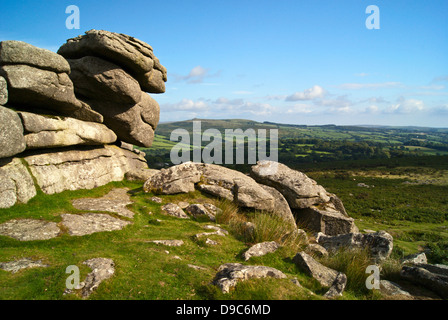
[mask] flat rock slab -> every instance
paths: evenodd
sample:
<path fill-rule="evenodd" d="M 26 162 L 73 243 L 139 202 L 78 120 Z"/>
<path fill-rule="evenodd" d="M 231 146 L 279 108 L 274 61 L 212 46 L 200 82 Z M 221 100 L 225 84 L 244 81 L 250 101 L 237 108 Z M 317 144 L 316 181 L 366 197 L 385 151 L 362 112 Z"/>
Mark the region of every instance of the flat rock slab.
<path fill-rule="evenodd" d="M 17 219 L 8 221 L 0 225 L 0 235 L 6 236 L 22 241 L 46 240 L 54 238 L 58 236 L 60 232 L 59 228 L 55 222 L 50 222 L 42 220 L 26 219 Z"/>
<path fill-rule="evenodd" d="M 126 208 L 127 205 L 132 204 L 130 197 L 127 193 L 128 189 L 114 189 L 102 198 L 84 198 L 73 200 L 72 204 L 75 208 L 79 210 L 98 211 L 104 211 L 116 213 L 121 216 L 129 218 L 133 218 L 134 213 Z"/>
<path fill-rule="evenodd" d="M 63 225 L 68 228 L 68 231 L 71 236 L 82 236 L 100 232 L 120 230 L 132 222 L 122 220 L 111 216 L 107 214 L 87 213 L 82 215 L 70 214 L 65 214 L 61 215 Z"/>
<path fill-rule="evenodd" d="M 40 267 L 48 267 L 48 265 L 43 264 L 41 260 L 39 260 L 35 261 L 29 258 L 24 258 L 16 261 L 4 262 L 0 262 L 0 269 L 14 273 L 16 273 L 21 270 L 24 269 Z"/>

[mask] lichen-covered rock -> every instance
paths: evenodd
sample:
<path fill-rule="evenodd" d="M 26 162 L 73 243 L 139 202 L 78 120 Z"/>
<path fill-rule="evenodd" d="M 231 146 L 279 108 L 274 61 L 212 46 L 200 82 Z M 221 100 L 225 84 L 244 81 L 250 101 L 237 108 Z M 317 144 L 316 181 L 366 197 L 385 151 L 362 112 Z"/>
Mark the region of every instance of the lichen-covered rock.
<path fill-rule="evenodd" d="M 275 252 L 280 247 L 278 243 L 274 241 L 267 241 L 269 242 L 264 242 L 256 244 L 252 246 L 246 251 L 243 253 L 243 257 L 245 261 L 247 261 L 252 257 L 256 257 L 266 255 L 266 254 Z"/>
<path fill-rule="evenodd" d="M 6 236 L 22 241 L 48 240 L 57 237 L 61 231 L 55 222 L 51 222 L 42 220 L 28 219 L 14 219 L 6 222 L 0 225 L 0 235 Z"/>
<path fill-rule="evenodd" d="M 221 289 L 223 293 L 229 293 L 231 288 L 233 288 L 240 281 L 245 281 L 251 279 L 263 278 L 270 277 L 278 279 L 282 279 L 287 278 L 285 274 L 275 268 L 263 266 L 250 266 L 244 265 L 237 263 L 228 263 L 220 266 L 216 275 L 212 283 L 217 286 Z"/>
<path fill-rule="evenodd" d="M 189 217 L 177 204 L 169 203 L 163 206 L 162 207 L 162 212 L 168 215 L 179 218 L 184 219 L 189 219 Z"/>
<path fill-rule="evenodd" d="M 23 269 L 26 269 L 40 267 L 48 267 L 48 265 L 43 264 L 41 260 L 35 260 L 28 258 L 24 258 L 19 260 L 6 262 L 0 262 L 0 269 L 11 272 L 14 274 Z"/>
<path fill-rule="evenodd" d="M 108 279 L 114 275 L 115 271 L 115 264 L 112 259 L 102 258 L 95 258 L 82 262 L 86 265 L 93 270 L 87 276 L 84 282 L 84 286 L 82 289 L 82 294 L 83 298 L 88 298 L 98 287 L 102 282 Z"/>
<path fill-rule="evenodd" d="M 115 213 L 121 216 L 129 218 L 133 218 L 134 214 L 133 212 L 129 210 L 126 206 L 133 203 L 130 199 L 128 192 L 127 194 L 128 189 L 122 188 L 112 189 L 108 194 L 100 198 L 84 198 L 76 199 L 72 201 L 72 205 L 79 210 L 96 211 L 105 211 Z"/>
<path fill-rule="evenodd" d="M 25 140 L 23 133 L 23 127 L 20 118 L 17 113 L 7 108 L 0 106 L 0 158 L 4 158 L 13 156 L 20 153 L 24 151 L 26 147 Z"/>
<path fill-rule="evenodd" d="M 216 220 L 215 215 L 211 213 L 208 209 L 206 209 L 204 205 L 200 204 L 192 204 L 188 206 L 185 209 L 186 212 L 191 215 L 195 218 L 204 217 L 208 217 L 211 221 L 215 221 Z"/>
<path fill-rule="evenodd" d="M 74 236 L 81 236 L 88 235 L 99 232 L 114 231 L 123 229 L 127 225 L 131 224 L 131 222 L 122 220 L 111 216 L 107 214 L 89 213 L 84 214 L 62 214 L 62 223 L 68 230 L 69 235 Z"/>

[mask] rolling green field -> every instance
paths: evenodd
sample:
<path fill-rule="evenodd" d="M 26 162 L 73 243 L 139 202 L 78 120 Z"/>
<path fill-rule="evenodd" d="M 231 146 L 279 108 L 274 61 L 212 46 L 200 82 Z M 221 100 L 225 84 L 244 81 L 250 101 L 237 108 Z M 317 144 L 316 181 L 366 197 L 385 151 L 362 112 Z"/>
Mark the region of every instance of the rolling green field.
<path fill-rule="evenodd" d="M 226 139 L 226 130 L 234 130 L 241 129 L 243 134 L 237 133 L 234 137 L 243 138 L 249 128 L 257 134 L 262 130 L 278 129 L 278 149 L 270 150 L 278 152 L 279 161 L 291 166 L 302 164 L 351 160 L 380 159 L 384 160 L 405 157 L 448 156 L 448 129 L 440 128 L 399 127 L 336 126 L 332 125 L 320 126 L 308 126 L 279 124 L 266 122 L 262 123 L 248 120 L 237 119 L 227 120 L 213 120 L 195 119 L 193 120 L 159 124 L 153 145 L 150 149 L 143 149 L 147 154 L 150 165 L 154 167 L 163 167 L 170 163 L 170 150 L 179 142 L 170 140 L 172 132 L 177 129 L 183 129 L 190 133 L 190 145 L 193 145 L 193 121 L 200 121 L 200 127 L 203 137 L 210 137 L 210 132 L 204 132 L 210 129 L 215 129 L 220 132 L 224 150 Z M 210 139 L 204 139 L 202 147 L 208 145 Z M 271 133 L 267 131 L 268 141 Z M 266 144 L 269 151 L 269 140 Z M 246 145 L 250 143 L 248 139 Z"/>

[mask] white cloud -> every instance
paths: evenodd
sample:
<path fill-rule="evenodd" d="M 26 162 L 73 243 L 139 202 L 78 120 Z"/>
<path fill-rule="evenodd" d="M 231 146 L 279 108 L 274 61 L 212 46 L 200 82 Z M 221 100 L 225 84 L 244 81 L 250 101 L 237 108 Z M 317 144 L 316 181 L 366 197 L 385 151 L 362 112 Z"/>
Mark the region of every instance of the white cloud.
<path fill-rule="evenodd" d="M 169 74 L 173 76 L 176 81 L 185 81 L 188 83 L 192 84 L 203 83 L 206 78 L 216 77 L 220 75 L 220 71 L 217 72 L 213 74 L 211 74 L 209 69 L 203 68 L 203 67 L 199 65 L 195 67 L 189 72 L 189 74 L 184 76 L 176 74 Z"/>
<path fill-rule="evenodd" d="M 209 106 L 205 101 L 201 100 L 195 101 L 188 99 L 182 99 L 180 102 L 176 103 L 167 103 L 162 105 L 161 108 L 162 111 L 204 111 L 209 109 Z"/>
<path fill-rule="evenodd" d="M 322 98 L 325 96 L 326 92 L 323 88 L 317 85 L 316 85 L 312 87 L 312 88 L 304 90 L 303 92 L 297 92 L 291 95 L 286 97 L 285 101 L 301 101 L 312 100 L 320 98 Z"/>
<path fill-rule="evenodd" d="M 389 108 L 385 110 L 385 113 L 393 113 L 404 114 L 408 114 L 416 112 L 423 111 L 425 108 L 424 102 L 422 100 L 412 99 L 405 99 L 402 97 L 400 98 L 399 98 L 397 103 L 393 105 Z"/>

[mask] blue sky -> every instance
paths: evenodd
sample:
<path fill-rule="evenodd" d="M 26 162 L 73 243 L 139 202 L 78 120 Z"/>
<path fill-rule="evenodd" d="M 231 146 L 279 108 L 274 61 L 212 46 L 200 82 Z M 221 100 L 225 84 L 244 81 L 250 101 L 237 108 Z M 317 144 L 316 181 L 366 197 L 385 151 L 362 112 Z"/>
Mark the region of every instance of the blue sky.
<path fill-rule="evenodd" d="M 161 105 L 161 121 L 184 120 L 194 118 L 239 118 L 300 124 L 334 124 L 345 125 L 364 124 L 448 127 L 448 0 L 421 1 L 379 0 L 255 0 L 219 0 L 111 1 L 44 0 L 40 1 L 0 1 L 0 40 L 20 40 L 55 51 L 68 39 L 81 34 L 90 29 L 101 29 L 128 34 L 150 44 L 163 65 L 168 68 L 167 93 L 153 96 Z M 64 11 L 71 4 L 80 8 L 80 30 L 69 30 L 64 26 L 68 15 Z M 380 30 L 366 29 L 366 7 L 375 4 L 380 10 Z"/>

